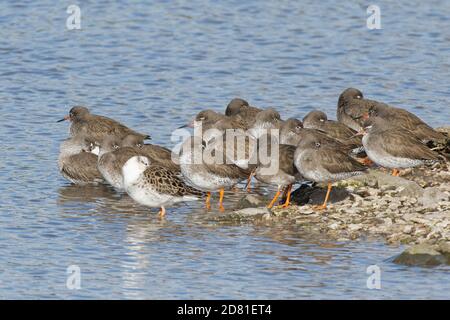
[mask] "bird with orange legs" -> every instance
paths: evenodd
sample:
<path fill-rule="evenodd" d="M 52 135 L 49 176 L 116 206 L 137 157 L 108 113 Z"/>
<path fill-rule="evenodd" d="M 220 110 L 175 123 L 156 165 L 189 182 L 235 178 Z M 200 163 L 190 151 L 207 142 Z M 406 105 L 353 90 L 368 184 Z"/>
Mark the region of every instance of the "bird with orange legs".
<path fill-rule="evenodd" d="M 223 139 L 215 139 L 207 144 L 203 141 L 201 137 L 195 136 L 191 136 L 183 143 L 179 157 L 181 172 L 185 181 L 192 186 L 207 193 L 205 205 L 208 210 L 211 208 L 210 201 L 212 192 L 219 192 L 219 211 L 225 211 L 223 204 L 225 189 L 231 188 L 241 181 L 246 179 L 249 174 L 248 170 L 242 169 L 226 159 L 223 146 L 220 143 Z"/>
<path fill-rule="evenodd" d="M 351 157 L 345 152 L 335 147 L 335 145 L 317 135 L 310 132 L 304 132 L 302 135 L 294 155 L 294 163 L 299 172 L 304 178 L 314 182 L 323 183 L 327 183 L 327 192 L 323 204 L 313 207 L 318 210 L 323 210 L 327 208 L 327 203 L 329 199 L 333 182 L 346 179 L 363 174 L 368 168 Z"/>
<path fill-rule="evenodd" d="M 362 141 L 367 154 L 372 161 L 381 166 L 392 170 L 392 176 L 399 176 L 399 169 L 403 169 L 415 167 L 425 164 L 432 164 L 441 160 L 440 155 L 429 148 L 424 144 L 423 140 L 416 136 L 409 130 L 399 127 L 383 118 L 376 116 L 372 116 L 363 123 L 364 130 L 360 132 L 363 136 Z"/>
<path fill-rule="evenodd" d="M 277 186 L 277 192 L 267 207 L 272 208 L 276 203 L 281 194 L 282 190 L 284 192 L 283 197 L 286 199 L 282 207 L 287 208 L 290 204 L 292 188 L 294 183 L 301 180 L 302 178 L 294 164 L 294 154 L 297 147 L 279 143 L 277 138 L 269 134 L 260 137 L 258 141 L 258 165 L 255 171 L 255 178 L 259 181 L 263 183 Z"/>

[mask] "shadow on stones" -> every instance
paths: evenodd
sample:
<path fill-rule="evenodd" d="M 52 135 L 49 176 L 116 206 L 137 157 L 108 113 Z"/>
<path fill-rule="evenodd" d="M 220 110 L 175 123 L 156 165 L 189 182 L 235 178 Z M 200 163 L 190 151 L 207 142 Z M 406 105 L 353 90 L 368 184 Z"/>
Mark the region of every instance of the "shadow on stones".
<path fill-rule="evenodd" d="M 303 184 L 299 188 L 292 192 L 291 197 L 291 203 L 298 205 L 303 205 L 307 204 L 318 205 L 322 204 L 324 200 L 326 195 L 327 189 L 316 185 L 312 185 Z M 331 191 L 328 203 L 334 203 L 342 201 L 350 197 L 350 193 L 343 187 L 333 187 Z"/>

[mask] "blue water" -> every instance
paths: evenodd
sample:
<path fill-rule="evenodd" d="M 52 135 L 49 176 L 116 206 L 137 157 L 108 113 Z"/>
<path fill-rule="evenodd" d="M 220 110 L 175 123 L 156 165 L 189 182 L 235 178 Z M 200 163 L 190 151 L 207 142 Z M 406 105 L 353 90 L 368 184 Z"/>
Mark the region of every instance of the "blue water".
<path fill-rule="evenodd" d="M 151 134 L 154 142 L 171 147 L 170 133 L 200 110 L 208 108 L 223 111 L 230 98 L 239 96 L 260 107 L 276 107 L 284 117 L 300 117 L 313 108 L 319 108 L 334 118 L 338 94 L 349 86 L 360 88 L 366 96 L 412 110 L 433 126 L 448 125 L 450 117 L 448 80 L 450 75 L 450 3 L 446 1 L 405 1 L 399 4 L 380 0 L 382 30 L 369 30 L 366 26 L 366 2 L 361 1 L 336 4 L 332 1 L 175 1 L 135 1 L 131 2 L 80 1 L 82 30 L 66 30 L 67 4 L 44 1 L 0 2 L 0 108 L 1 112 L 0 205 L 0 298 L 62 298 L 66 299 L 125 298 L 297 298 L 392 299 L 429 298 L 450 299 L 449 267 L 429 269 L 396 266 L 389 259 L 402 251 L 402 247 L 390 247 L 377 240 L 336 243 L 316 235 L 306 234 L 294 226 L 267 227 L 248 225 L 222 225 L 209 220 L 200 202 L 170 208 L 166 221 L 160 221 L 155 213 L 104 187 L 84 188 L 72 186 L 59 175 L 56 164 L 59 144 L 68 134 L 67 123 L 55 123 L 75 104 L 87 105 L 95 113 L 113 117 L 140 131 Z M 366 268 L 374 263 L 381 268 L 381 290 L 368 290 Z M 66 287 L 67 267 L 75 264 L 81 269 L 81 290 L 71 290 Z M 228 197 L 227 207 L 232 207 L 234 196 Z"/>

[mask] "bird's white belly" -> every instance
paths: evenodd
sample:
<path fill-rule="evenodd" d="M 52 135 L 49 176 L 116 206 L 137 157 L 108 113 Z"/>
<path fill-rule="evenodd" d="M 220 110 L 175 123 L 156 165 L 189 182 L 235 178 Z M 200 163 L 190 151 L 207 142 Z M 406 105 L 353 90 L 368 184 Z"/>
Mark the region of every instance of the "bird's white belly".
<path fill-rule="evenodd" d="M 300 152 L 297 156 L 294 161 L 296 167 L 302 176 L 308 180 L 316 182 L 330 182 L 342 180 L 357 175 L 362 174 L 362 172 L 356 172 L 332 173 L 327 170 L 322 166 L 318 163 L 314 163 L 311 157 L 311 161 L 306 161 L 310 156 L 312 151 L 308 150 L 305 150 Z M 301 166 L 303 162 L 304 166 Z"/>
<path fill-rule="evenodd" d="M 383 167 L 388 168 L 394 169 L 399 168 L 408 168 L 418 166 L 423 164 L 422 160 L 406 158 L 402 157 L 397 157 L 393 156 L 381 149 L 367 148 L 367 137 L 363 137 L 363 142 L 366 153 L 370 160 Z"/>
<path fill-rule="evenodd" d="M 99 165 L 98 168 L 100 172 L 106 181 L 115 188 L 119 190 L 123 190 L 124 189 L 123 180 L 122 174 L 118 172 L 114 172 L 114 170 L 110 170 L 104 165 Z"/>
<path fill-rule="evenodd" d="M 199 172 L 195 170 L 191 170 L 190 165 L 181 165 L 181 171 L 186 181 L 191 185 L 203 191 L 216 191 L 222 188 L 230 187 L 238 183 L 238 180 L 225 177 L 218 176 L 204 172 Z"/>
<path fill-rule="evenodd" d="M 182 198 L 178 199 L 178 197 L 174 197 L 166 194 L 162 194 L 157 192 L 150 187 L 145 185 L 138 181 L 127 186 L 125 190 L 129 194 L 132 199 L 141 204 L 150 207 L 155 207 L 168 206 L 178 201 L 181 201 Z"/>

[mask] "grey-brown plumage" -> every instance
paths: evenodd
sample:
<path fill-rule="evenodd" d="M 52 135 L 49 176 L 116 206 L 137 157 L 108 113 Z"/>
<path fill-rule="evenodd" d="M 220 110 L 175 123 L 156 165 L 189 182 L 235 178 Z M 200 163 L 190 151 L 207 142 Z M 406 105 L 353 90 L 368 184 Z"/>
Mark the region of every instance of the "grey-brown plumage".
<path fill-rule="evenodd" d="M 380 104 L 380 102 L 363 98 L 363 93 L 359 90 L 354 88 L 348 88 L 342 92 L 338 99 L 337 112 L 337 118 L 339 122 L 343 124 L 356 131 L 361 131 L 361 121 L 363 117 L 368 111 L 372 107 L 376 105 Z"/>
<path fill-rule="evenodd" d="M 225 111 L 225 115 L 230 116 L 234 116 L 239 115 L 245 123 L 245 128 L 250 128 L 255 120 L 257 114 L 263 110 L 254 106 L 250 106 L 248 102 L 242 99 L 238 98 L 233 98 L 227 106 Z"/>
<path fill-rule="evenodd" d="M 245 131 L 247 128 L 246 122 L 238 115 L 227 116 L 219 113 L 213 110 L 201 110 L 190 123 L 181 127 L 194 127 L 194 124 L 197 128 L 201 124 L 203 139 L 207 142 L 214 138 L 224 135 L 222 134 L 227 130 L 233 130 L 237 129 Z"/>
<path fill-rule="evenodd" d="M 372 117 L 373 116 L 383 118 L 394 126 L 408 130 L 418 139 L 426 143 L 430 141 L 441 143 L 445 143 L 446 137 L 441 133 L 435 130 L 414 114 L 404 109 L 392 107 L 385 104 L 378 104 L 370 107 L 368 111 L 368 116 Z"/>
<path fill-rule="evenodd" d="M 299 140 L 299 135 L 303 128 L 303 122 L 295 118 L 288 118 L 282 125 L 280 131 L 280 143 L 285 144 L 296 146 L 298 144 Z"/>
<path fill-rule="evenodd" d="M 280 133 L 280 142 L 283 144 L 287 144 L 291 145 L 296 146 L 305 138 L 309 136 L 313 136 L 331 146 L 336 149 L 342 150 L 348 154 L 353 153 L 354 149 L 358 147 L 358 145 L 353 144 L 351 140 L 342 142 L 335 139 L 330 136 L 324 132 L 316 129 L 304 128 L 301 121 L 296 119 L 291 118 L 284 122 L 281 128 Z"/>
<path fill-rule="evenodd" d="M 315 110 L 308 113 L 303 119 L 303 128 L 315 129 L 321 131 L 325 133 L 329 136 L 347 145 L 352 143 L 356 147 L 362 145 L 361 137 L 355 135 L 357 132 L 342 123 L 336 121 L 328 120 L 327 115 L 321 111 Z"/>
<path fill-rule="evenodd" d="M 209 209 L 209 203 L 210 193 L 216 191 L 220 191 L 220 209 L 224 210 L 222 203 L 224 191 L 224 189 L 232 187 L 242 180 L 248 177 L 249 173 L 248 170 L 243 169 L 233 163 L 233 161 L 227 158 L 222 145 L 223 138 L 213 139 L 210 143 L 206 144 L 200 137 L 192 136 L 183 143 L 180 155 L 180 166 L 183 177 L 188 183 L 198 189 L 208 192 L 208 196 L 206 205 Z"/>
<path fill-rule="evenodd" d="M 238 129 L 247 130 L 246 123 L 239 115 L 235 115 L 227 116 L 219 113 L 212 110 L 205 110 L 198 113 L 195 118 L 195 121 L 202 122 L 202 126 L 204 131 L 214 128 L 221 130 L 232 129 Z"/>
<path fill-rule="evenodd" d="M 104 179 L 111 185 L 118 190 L 124 190 L 122 173 L 121 171 L 123 166 L 127 160 L 134 156 L 139 156 L 144 154 L 133 147 L 120 147 L 122 141 L 116 137 L 112 136 L 105 139 L 103 141 L 100 145 L 100 152 L 98 158 L 98 168 Z"/>
<path fill-rule="evenodd" d="M 336 144 L 325 138 L 309 132 L 303 134 L 302 138 L 297 147 L 295 158 L 295 164 L 300 173 L 306 178 L 312 181 L 319 182 L 325 182 L 336 181 L 358 174 L 368 168 L 347 155 L 348 154 L 340 149 L 336 148 Z"/>
<path fill-rule="evenodd" d="M 69 115 L 58 121 L 71 120 L 70 132 L 72 136 L 78 135 L 82 134 L 89 139 L 99 143 L 108 137 L 113 136 L 122 139 L 128 135 L 135 135 L 141 138 L 143 140 L 151 137 L 148 135 L 139 133 L 129 128 L 115 120 L 99 115 L 91 114 L 87 108 L 82 106 L 75 106 L 70 110 Z"/>
<path fill-rule="evenodd" d="M 270 132 L 271 129 L 281 129 L 283 122 L 281 119 L 280 115 L 276 110 L 272 108 L 267 109 L 259 112 L 254 119 L 254 122 L 248 130 L 249 134 L 253 136 L 253 137 L 257 139 L 261 136 Z"/>
<path fill-rule="evenodd" d="M 199 189 L 206 191 L 215 191 L 221 188 L 231 187 L 247 176 L 249 172 L 235 165 L 231 159 L 227 159 L 225 151 L 227 146 L 220 145 L 219 140 L 212 140 L 209 144 L 205 145 L 203 141 L 198 137 L 192 136 L 186 140 L 183 144 L 180 157 L 181 170 L 186 179 L 194 186 Z"/>
<path fill-rule="evenodd" d="M 249 169 L 246 169 L 235 164 L 236 159 L 230 159 L 227 154 L 227 150 L 231 149 L 227 146 L 226 138 L 222 140 L 222 144 L 218 142 L 220 139 L 215 140 L 207 144 L 204 150 L 204 164 L 207 170 L 212 174 L 223 178 L 227 178 L 241 180 L 247 178 L 250 173 Z"/>
<path fill-rule="evenodd" d="M 306 132 L 303 136 L 298 145 L 294 157 L 294 162 L 296 167 L 302 176 L 309 180 L 316 182 L 324 182 L 328 183 L 328 188 L 324 203 L 318 208 L 325 210 L 331 189 L 331 183 L 340 180 L 363 174 L 368 168 L 351 158 L 346 152 L 336 148 L 335 143 L 329 143 L 329 140 L 322 138 L 311 132 Z"/>
<path fill-rule="evenodd" d="M 293 184 L 302 178 L 294 164 L 294 155 L 296 147 L 291 145 L 281 144 L 279 142 L 278 136 L 267 133 L 263 135 L 258 139 L 257 148 L 257 164 L 254 173 L 255 178 L 260 182 L 276 186 L 277 188 L 277 192 L 267 207 L 270 208 L 275 204 L 283 189 L 286 195 L 286 200 L 282 207 L 288 207 L 290 203 L 290 197 Z"/>
<path fill-rule="evenodd" d="M 97 156 L 90 152 L 90 143 L 86 141 L 84 137 L 76 136 L 67 139 L 63 141 L 60 147 L 60 152 L 58 160 L 58 164 L 61 175 L 68 180 L 75 184 L 96 184 L 102 182 L 103 178 L 97 167 Z"/>
<path fill-rule="evenodd" d="M 222 135 L 210 140 L 207 144 L 208 145 L 214 144 L 220 150 L 224 150 L 220 153 L 223 157 L 221 161 L 224 163 L 232 163 L 245 170 L 251 170 L 257 165 L 257 140 L 242 130 L 229 129 Z M 222 139 L 221 145 L 219 144 Z"/>
<path fill-rule="evenodd" d="M 136 148 L 139 154 L 144 155 L 150 159 L 153 164 L 157 164 L 165 167 L 175 172 L 180 172 L 180 167 L 178 163 L 178 156 L 165 147 L 153 144 L 144 144 L 140 138 L 134 135 L 127 135 L 121 143 L 121 147 L 131 147 Z"/>
<path fill-rule="evenodd" d="M 374 116 L 364 122 L 364 127 L 366 132 L 362 140 L 368 157 L 374 162 L 383 167 L 394 169 L 414 167 L 427 163 L 433 163 L 439 161 L 439 155 L 431 150 L 419 139 L 412 133 L 404 128 L 400 128 L 380 117 Z"/>
<path fill-rule="evenodd" d="M 300 178 L 297 170 L 294 164 L 294 155 L 296 148 L 295 146 L 277 144 L 278 148 L 278 151 L 275 150 L 276 145 L 272 145 L 269 155 L 273 155 L 268 163 L 262 163 L 261 158 L 255 173 L 256 179 L 264 183 L 274 185 L 280 188 L 292 184 Z"/>
<path fill-rule="evenodd" d="M 249 115 L 255 115 L 261 111 L 263 110 L 256 107 L 250 106 L 248 102 L 246 100 L 239 98 L 233 98 L 229 103 L 225 111 L 225 115 L 230 116 L 237 115 L 235 114 L 245 113 Z"/>

